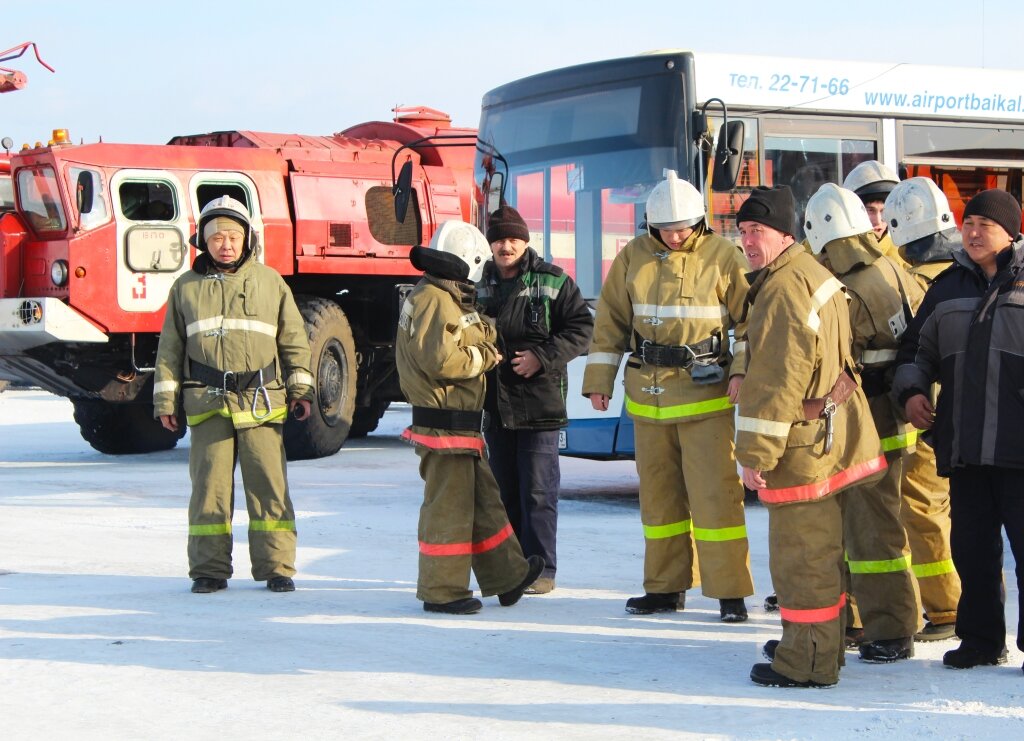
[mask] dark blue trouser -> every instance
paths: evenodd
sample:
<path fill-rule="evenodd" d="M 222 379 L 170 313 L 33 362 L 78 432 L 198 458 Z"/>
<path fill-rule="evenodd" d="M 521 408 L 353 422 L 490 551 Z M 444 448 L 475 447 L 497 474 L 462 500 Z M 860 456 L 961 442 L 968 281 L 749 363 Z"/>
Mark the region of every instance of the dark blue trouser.
<path fill-rule="evenodd" d="M 500 489 L 502 499 L 510 522 L 526 556 L 537 555 L 544 557 L 546 566 L 541 576 L 554 577 L 556 570 L 556 538 L 560 473 L 558 455 L 558 430 L 540 431 L 497 428 L 485 432 L 490 466 Z"/>
<path fill-rule="evenodd" d="M 1005 594 L 1002 579 L 1003 557 L 1003 540 L 1001 531 L 1004 526 L 1015 559 L 1019 617 L 1016 644 L 1019 649 L 1024 650 L 1024 634 L 1021 629 L 1024 618 L 1024 489 L 1024 470 L 990 466 L 967 466 L 952 469 L 950 478 L 951 528 L 950 541 L 953 560 L 962 582 L 962 591 L 957 610 L 956 633 L 965 645 L 987 652 L 996 652 L 1005 647 L 1006 627 L 1004 609 Z"/>

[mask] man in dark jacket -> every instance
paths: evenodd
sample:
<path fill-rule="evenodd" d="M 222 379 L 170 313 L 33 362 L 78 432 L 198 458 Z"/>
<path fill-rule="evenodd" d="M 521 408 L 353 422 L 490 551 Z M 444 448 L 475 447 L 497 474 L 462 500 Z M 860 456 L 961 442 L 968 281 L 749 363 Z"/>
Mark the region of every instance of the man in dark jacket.
<path fill-rule="evenodd" d="M 1020 616 L 1024 615 L 1024 433 L 1019 422 L 1024 413 L 1024 314 L 1020 311 L 1024 301 L 1024 235 L 1020 235 L 1021 208 L 1012 195 L 995 188 L 979 193 L 965 206 L 962 231 L 963 250 L 954 252 L 954 264 L 936 279 L 902 341 L 893 391 L 911 424 L 932 434 L 939 474 L 950 478 L 952 558 L 963 583 L 955 627 L 961 646 L 944 654 L 943 663 L 953 669 L 1006 663 L 1005 624 L 1002 587 L 1003 526 L 1015 558 Z M 942 382 L 937 408 L 932 407 L 928 391 L 934 381 Z M 1024 632 L 1018 622 L 1017 647 L 1024 650 Z"/>
<path fill-rule="evenodd" d="M 594 321 L 576 283 L 562 269 L 541 259 L 528 244 L 530 236 L 526 223 L 515 209 L 505 204 L 490 215 L 486 236 L 493 256 L 485 265 L 478 292 L 482 313 L 496 320 L 500 351 L 506 360 L 489 373 L 485 406 L 490 418 L 485 434 L 490 456 L 489 463 L 498 483 L 505 509 L 526 556 L 542 556 L 547 566 L 527 593 L 548 593 L 555 587 L 557 511 L 560 477 L 558 454 L 558 429 L 566 424 L 566 367 L 569 361 L 587 351 Z"/>

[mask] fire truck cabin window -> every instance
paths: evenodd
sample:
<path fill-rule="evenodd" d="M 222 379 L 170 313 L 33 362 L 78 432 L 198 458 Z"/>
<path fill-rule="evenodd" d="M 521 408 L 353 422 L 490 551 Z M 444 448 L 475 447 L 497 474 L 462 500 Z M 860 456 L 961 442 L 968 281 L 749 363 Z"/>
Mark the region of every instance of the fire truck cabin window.
<path fill-rule="evenodd" d="M 126 181 L 119 186 L 119 196 L 122 215 L 131 221 L 174 221 L 177 212 L 174 192 L 168 183 L 156 181 L 151 182 Z"/>

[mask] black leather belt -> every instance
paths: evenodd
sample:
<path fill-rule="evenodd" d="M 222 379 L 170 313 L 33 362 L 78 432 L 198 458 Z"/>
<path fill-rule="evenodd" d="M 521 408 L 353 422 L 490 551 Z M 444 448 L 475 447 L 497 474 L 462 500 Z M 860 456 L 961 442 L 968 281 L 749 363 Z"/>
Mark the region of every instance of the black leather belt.
<path fill-rule="evenodd" d="M 473 411 L 442 409 L 417 406 L 412 406 L 412 425 L 442 429 L 481 431 L 484 416 L 482 411 Z"/>
<path fill-rule="evenodd" d="M 223 371 L 195 360 L 189 359 L 189 373 L 190 379 L 211 387 L 219 388 L 226 392 L 232 392 L 252 388 L 258 388 L 277 379 L 277 372 L 276 359 L 264 368 L 254 371 Z"/>
<path fill-rule="evenodd" d="M 643 339 L 637 334 L 635 340 L 637 349 L 632 352 L 632 359 L 636 359 L 645 364 L 666 367 L 677 367 L 685 369 L 691 368 L 695 361 L 706 364 L 716 362 L 721 356 L 721 335 L 715 334 L 700 342 L 687 345 L 675 346 L 658 344 Z"/>

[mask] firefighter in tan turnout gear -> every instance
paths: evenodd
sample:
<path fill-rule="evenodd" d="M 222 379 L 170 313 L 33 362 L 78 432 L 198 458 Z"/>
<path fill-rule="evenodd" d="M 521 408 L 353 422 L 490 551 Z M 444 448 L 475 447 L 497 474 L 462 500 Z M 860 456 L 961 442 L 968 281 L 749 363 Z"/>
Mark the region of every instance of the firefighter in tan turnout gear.
<path fill-rule="evenodd" d="M 884 207 L 887 196 L 900 181 L 896 173 L 877 160 L 869 160 L 861 163 L 851 170 L 845 179 L 842 187 L 855 193 L 864 205 L 879 250 L 905 269 L 909 266 L 901 255 L 893 241 L 884 214 Z"/>
<path fill-rule="evenodd" d="M 649 233 L 632 239 L 616 257 L 603 284 L 582 389 L 597 410 L 606 411 L 619 364 L 625 351 L 632 351 L 626 362 L 624 406 L 634 422 L 636 464 L 640 482 L 640 508 L 645 541 L 644 596 L 628 599 L 625 610 L 639 615 L 684 608 L 685 590 L 699 583 L 705 596 L 719 599 L 721 620 L 740 623 L 748 618 L 744 598 L 753 593 L 743 502 L 733 451 L 734 374 L 744 372 L 745 354 L 742 343 L 736 344 L 735 357 L 730 357 L 728 331 L 740 320 L 747 288 L 745 259 L 735 245 L 707 228 L 703 200 L 694 187 L 669 171 L 666 179 L 654 188 L 645 204 Z M 699 567 L 699 582 L 695 580 L 695 562 Z"/>
<path fill-rule="evenodd" d="M 786 687 L 831 686 L 838 681 L 839 667 L 844 663 L 843 626 L 845 603 L 843 541 L 843 504 L 848 486 L 880 476 L 886 465 L 866 400 L 853 375 L 850 320 L 844 286 L 795 241 L 795 203 L 788 187 L 755 188 L 736 214 L 744 252 L 755 272 L 747 299 L 748 368 L 739 391 L 736 458 L 741 465 L 744 484 L 756 492 L 769 511 L 770 572 L 777 593 L 783 629 L 782 639 L 767 642 L 763 650 L 772 663 L 755 664 L 750 675 L 755 684 Z"/>
<path fill-rule="evenodd" d="M 913 655 L 913 637 L 919 625 L 906 536 L 900 517 L 900 489 L 903 456 L 916 438 L 912 427 L 903 422 L 889 396 L 899 340 L 924 297 L 919 285 L 892 259 L 883 255 L 862 202 L 853 192 L 830 183 L 823 185 L 808 202 L 804 225 L 813 252 L 820 255 L 824 265 L 847 287 L 852 334 L 852 352 L 889 467 L 879 481 L 857 486 L 845 500 L 844 525 L 845 546 L 853 593 L 865 634 L 858 647 L 862 660 L 886 664 Z"/>
<path fill-rule="evenodd" d="M 246 206 L 227 195 L 206 204 L 198 219 L 193 243 L 200 252 L 190 271 L 179 277 L 171 288 L 157 355 L 154 391 L 155 415 L 168 430 L 178 430 L 178 393 L 191 431 L 190 469 L 193 493 L 190 500 L 188 551 L 193 592 L 207 593 L 226 588 L 232 572 L 233 475 L 236 459 L 241 468 L 249 517 L 249 547 L 253 577 L 275 592 L 294 591 L 296 538 L 295 515 L 288 489 L 282 427 L 290 409 L 299 420 L 308 417 L 314 392 L 305 327 L 290 291 L 278 273 L 256 261 L 259 248 Z"/>
<path fill-rule="evenodd" d="M 948 479 L 937 475 L 934 448 L 919 436 L 914 449 L 904 460 L 901 517 L 907 533 L 912 556 L 912 571 L 917 580 L 926 625 L 914 637 L 921 642 L 954 638 L 958 603 L 961 592 L 960 580 L 953 563 L 950 547 L 950 504 Z M 885 202 L 885 218 L 893 241 L 905 261 L 911 266 L 908 271 L 926 291 L 938 275 L 952 265 L 952 251 L 962 248 L 962 240 L 945 195 L 930 178 L 916 177 L 902 182 L 891 191 Z M 937 386 L 932 392 L 932 404 L 937 398 Z M 911 434 L 918 434 L 911 426 Z"/>
<path fill-rule="evenodd" d="M 412 405 L 412 424 L 401 436 L 415 445 L 425 486 L 418 527 L 419 563 L 417 594 L 427 612 L 473 614 L 483 607 L 468 588 L 471 568 L 484 596 L 498 595 L 501 606 L 514 605 L 545 567 L 542 556 L 525 558 L 507 517 L 497 485 L 485 457 L 482 424 L 486 372 L 500 362 L 494 325 L 477 313 L 475 284 L 492 252 L 483 235 L 474 226 L 455 220 L 442 223 L 428 248 L 414 247 L 409 255 L 414 266 L 426 273 L 404 302 L 399 319 L 396 359 L 402 391 Z"/>

